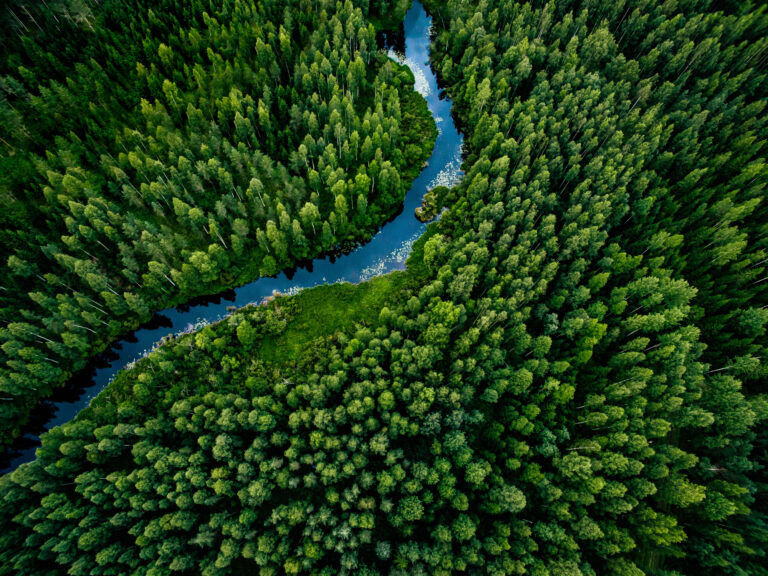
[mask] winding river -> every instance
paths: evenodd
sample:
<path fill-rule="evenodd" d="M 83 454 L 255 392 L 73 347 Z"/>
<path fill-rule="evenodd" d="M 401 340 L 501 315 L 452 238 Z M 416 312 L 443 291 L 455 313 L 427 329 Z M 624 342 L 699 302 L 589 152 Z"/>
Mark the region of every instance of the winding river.
<path fill-rule="evenodd" d="M 35 411 L 23 434 L 0 459 L 0 473 L 8 472 L 33 459 L 43 433 L 74 418 L 114 377 L 118 372 L 149 352 L 167 335 L 192 331 L 226 316 L 229 308 L 260 302 L 275 293 L 292 294 L 302 289 L 330 283 L 343 282 L 357 283 L 404 267 L 413 244 L 427 227 L 415 218 L 414 211 L 419 206 L 426 191 L 438 185 L 452 185 L 461 177 L 461 152 L 463 139 L 452 120 L 451 103 L 439 90 L 436 77 L 429 65 L 429 54 L 431 19 L 416 0 L 404 20 L 404 53 L 392 49 L 390 39 L 385 36 L 383 42 L 392 58 L 410 67 L 416 79 L 415 88 L 425 98 L 438 129 L 438 136 L 430 159 L 407 193 L 401 213 L 382 227 L 369 242 L 343 256 L 318 258 L 305 267 L 258 280 L 211 298 L 195 300 L 185 305 L 160 311 L 149 323 L 117 342 L 109 349 L 94 359 L 89 370 L 73 378 L 69 385 L 41 404 Z"/>

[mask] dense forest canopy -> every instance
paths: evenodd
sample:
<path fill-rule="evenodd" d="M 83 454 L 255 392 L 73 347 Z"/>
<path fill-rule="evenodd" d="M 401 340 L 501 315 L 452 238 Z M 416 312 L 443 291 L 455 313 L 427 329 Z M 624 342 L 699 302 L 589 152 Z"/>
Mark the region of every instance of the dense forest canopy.
<path fill-rule="evenodd" d="M 635 566 L 609 569 L 613 573 L 660 573 L 765 574 L 765 525 L 766 401 L 766 222 L 766 105 L 767 19 L 764 5 L 704 1 L 678 2 L 546 2 L 546 4 L 452 2 L 434 6 L 444 30 L 436 35 L 436 62 L 466 122 L 473 127 L 473 158 L 481 187 L 494 176 L 497 165 L 509 166 L 514 194 L 528 189 L 534 211 L 533 247 L 543 245 L 542 262 L 556 267 L 544 298 L 530 300 L 529 326 L 553 335 L 551 350 L 560 355 L 587 345 L 569 378 L 574 385 L 574 402 L 558 417 L 544 419 L 550 431 L 560 419 L 573 440 L 603 451 L 616 442 L 635 470 L 616 470 L 630 528 L 615 532 L 616 508 L 592 506 L 603 533 L 582 557 L 605 557 L 607 551 L 627 554 Z M 645 460 L 627 433 L 638 425 L 654 454 Z M 557 243 L 542 237 L 547 216 L 551 219 Z M 537 489 L 542 509 L 552 499 L 547 488 Z M 595 473 L 607 470 L 598 457 L 590 464 Z M 617 540 L 612 548 L 604 546 L 609 533 Z M 600 291 L 611 297 L 600 305 Z M 579 540 L 577 522 L 571 535 Z"/>
<path fill-rule="evenodd" d="M 0 153 L 0 240 L 4 248 L 0 264 L 0 338 L 0 447 L 13 437 L 35 403 L 85 365 L 85 359 L 159 309 L 284 269 L 318 254 L 366 239 L 398 209 L 408 186 L 429 154 L 435 131 L 423 101 L 413 92 L 411 72 L 377 52 L 374 27 L 349 3 L 299 1 L 287 3 L 218 2 L 166 3 L 111 0 L 91 7 L 90 17 L 71 17 L 67 2 L 38 13 L 22 3 L 29 35 L 0 61 L 0 117 L 3 129 Z"/>
<path fill-rule="evenodd" d="M 220 323 L 171 341 L 121 375 L 80 418 L 47 434 L 35 461 L 0 479 L 0 573 L 43 574 L 465 574 L 557 576 L 768 575 L 766 339 L 768 316 L 768 212 L 765 204 L 768 72 L 768 12 L 759 2 L 580 0 L 542 2 L 453 0 L 426 3 L 434 16 L 432 66 L 439 71 L 467 139 L 464 182 L 438 197 L 447 210 L 418 243 L 409 264 L 410 279 L 399 301 L 387 302 L 373 319 L 314 341 L 289 362 L 267 362 L 266 348 L 297 319 L 294 299 L 239 311 Z M 400 72 L 380 64 L 366 81 L 376 87 L 369 108 L 385 122 L 402 100 L 382 75 Z M 153 168 L 139 136 L 126 136 L 122 126 L 114 134 L 143 164 L 103 163 L 135 175 Z M 278 129 L 269 158 L 312 188 L 306 164 L 293 166 Z M 158 99 L 151 111 L 152 135 L 173 133 L 173 103 Z M 375 156 L 339 166 L 369 172 Z M 152 181 L 170 194 L 157 173 L 142 193 L 153 199 Z M 264 128 L 255 117 L 245 135 Z M 248 225 L 268 214 L 245 214 Z M 220 224 L 211 214 L 207 230 Z"/>

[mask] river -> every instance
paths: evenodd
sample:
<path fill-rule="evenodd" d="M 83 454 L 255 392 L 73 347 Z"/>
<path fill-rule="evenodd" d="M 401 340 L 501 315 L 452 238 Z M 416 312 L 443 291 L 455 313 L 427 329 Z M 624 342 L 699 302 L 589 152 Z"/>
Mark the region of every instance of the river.
<path fill-rule="evenodd" d="M 196 330 L 204 325 L 224 318 L 231 307 L 239 308 L 252 303 L 259 303 L 275 293 L 292 294 L 302 289 L 337 282 L 357 283 L 396 270 L 403 269 L 413 244 L 425 230 L 426 225 L 415 218 L 414 213 L 427 190 L 439 185 L 453 185 L 462 175 L 460 168 L 463 138 L 454 124 L 451 114 L 451 103 L 438 88 L 437 79 L 429 64 L 429 53 L 431 20 L 420 3 L 416 0 L 404 19 L 402 36 L 394 34 L 395 41 L 385 36 L 383 42 L 391 57 L 410 67 L 416 79 L 415 88 L 426 100 L 438 130 L 435 146 L 427 164 L 406 194 L 402 211 L 392 220 L 385 224 L 369 242 L 342 256 L 317 258 L 305 267 L 281 273 L 275 277 L 263 278 L 213 297 L 194 300 L 186 305 L 159 311 L 151 321 L 112 345 L 109 349 L 92 360 L 89 369 L 72 378 L 71 382 L 36 407 L 24 432 L 0 458 L 0 473 L 5 473 L 34 458 L 41 434 L 74 418 L 120 371 L 148 353 L 166 336 Z M 404 45 L 404 53 L 394 49 Z"/>

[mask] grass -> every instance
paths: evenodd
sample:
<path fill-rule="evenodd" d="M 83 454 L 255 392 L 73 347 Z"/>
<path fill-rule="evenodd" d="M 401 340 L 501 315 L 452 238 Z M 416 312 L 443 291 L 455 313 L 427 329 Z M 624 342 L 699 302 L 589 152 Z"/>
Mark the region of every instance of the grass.
<path fill-rule="evenodd" d="M 428 272 L 423 262 L 423 245 L 436 230 L 436 226 L 430 226 L 414 245 L 405 271 L 396 271 L 355 285 L 347 283 L 324 285 L 304 290 L 294 296 L 277 298 L 276 305 L 290 305 L 292 309 L 292 319 L 280 337 L 263 339 L 253 355 L 269 365 L 282 366 L 298 362 L 304 351 L 316 340 L 330 337 L 340 332 L 349 332 L 358 324 L 370 325 L 375 324 L 383 307 L 392 306 L 406 299 L 423 284 Z"/>
<path fill-rule="evenodd" d="M 278 338 L 264 340 L 253 355 L 269 364 L 283 364 L 298 360 L 302 352 L 308 344 L 317 339 L 327 337 L 357 324 L 371 324 L 376 320 L 382 307 L 398 292 L 405 273 L 397 272 L 356 285 L 347 283 L 318 286 L 301 292 L 294 297 L 292 303 L 295 314 L 288 327 Z"/>

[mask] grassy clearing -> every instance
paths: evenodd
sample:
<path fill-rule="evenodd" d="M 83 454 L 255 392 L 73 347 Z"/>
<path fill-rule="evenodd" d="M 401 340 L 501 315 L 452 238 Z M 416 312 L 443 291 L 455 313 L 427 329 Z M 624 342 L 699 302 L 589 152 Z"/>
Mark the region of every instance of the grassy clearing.
<path fill-rule="evenodd" d="M 292 319 L 280 337 L 263 339 L 253 355 L 268 364 L 283 366 L 296 363 L 310 344 L 316 340 L 330 337 L 340 332 L 348 332 L 358 324 L 370 325 L 376 322 L 382 308 L 401 302 L 420 286 L 428 274 L 423 262 L 423 244 L 437 229 L 431 225 L 415 244 L 405 271 L 396 271 L 356 285 L 348 283 L 325 285 L 305 290 L 294 296 L 278 298 L 272 306 L 290 306 L 292 310 Z"/>

